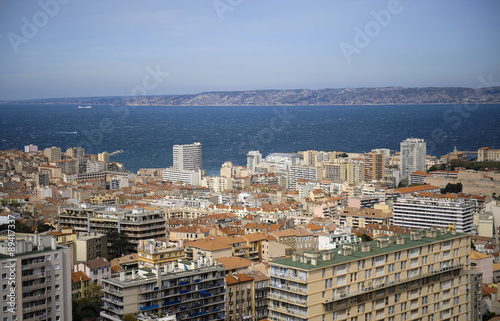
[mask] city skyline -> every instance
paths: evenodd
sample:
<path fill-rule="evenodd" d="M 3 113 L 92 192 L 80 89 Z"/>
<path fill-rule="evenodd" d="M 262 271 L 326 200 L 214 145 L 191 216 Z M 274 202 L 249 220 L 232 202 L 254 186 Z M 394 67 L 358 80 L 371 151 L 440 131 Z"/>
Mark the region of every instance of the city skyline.
<path fill-rule="evenodd" d="M 302 2 L 273 3 L 217 0 L 211 2 L 183 3 L 175 0 L 164 4 L 155 3 L 111 2 L 105 5 L 95 2 L 82 3 L 58 0 L 25 3 L 3 3 L 0 15 L 0 49 L 4 53 L 0 63 L 0 99 L 23 99 L 57 97 L 126 96 L 141 94 L 186 94 L 222 90 L 235 90 L 404 86 L 408 87 L 449 86 L 478 87 L 480 77 L 490 82 L 481 86 L 496 85 L 500 68 L 496 58 L 500 52 L 500 44 L 494 35 L 500 24 L 496 17 L 500 4 L 490 1 L 478 5 L 472 1 L 438 2 L 381 1 L 343 2 L 316 1 L 307 5 Z"/>

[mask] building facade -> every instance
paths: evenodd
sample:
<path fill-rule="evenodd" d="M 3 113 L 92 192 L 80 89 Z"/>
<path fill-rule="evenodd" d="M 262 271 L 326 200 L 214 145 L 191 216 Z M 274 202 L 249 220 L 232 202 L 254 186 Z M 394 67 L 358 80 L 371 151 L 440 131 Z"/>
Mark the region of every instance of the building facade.
<path fill-rule="evenodd" d="M 472 296 L 468 289 L 471 283 L 470 276 L 470 236 L 466 234 L 434 229 L 423 231 L 414 231 L 409 234 L 350 246 L 345 245 L 339 250 L 306 253 L 270 262 L 270 320 L 311 321 L 333 320 L 338 321 L 353 321 L 381 320 L 388 321 L 413 320 L 433 321 L 444 320 L 468 320 L 475 321 L 471 313 Z"/>
<path fill-rule="evenodd" d="M 194 144 L 176 145 L 173 146 L 173 166 L 175 170 L 180 170 L 197 171 L 202 169 L 202 144 L 198 142 L 192 143 Z"/>
<path fill-rule="evenodd" d="M 179 261 L 177 265 L 173 262 L 162 269 L 140 269 L 127 274 L 123 272 L 103 280 L 103 310 L 100 315 L 106 320 L 114 321 L 121 320 L 128 314 L 175 315 L 177 320 L 191 320 L 195 321 L 216 320 L 225 320 L 226 316 L 225 309 L 225 286 L 224 267 L 220 265 L 215 265 L 210 262 L 190 261 Z"/>
<path fill-rule="evenodd" d="M 58 246 L 55 238 L 51 235 L 34 235 L 15 241 L 15 255 L 11 256 L 9 251 L 12 247 L 8 240 L 0 243 L 0 285 L 2 296 L 2 321 L 41 320 L 63 321 L 72 319 L 72 290 L 70 249 Z M 15 302 L 16 306 L 9 306 L 6 302 Z"/>
<path fill-rule="evenodd" d="M 59 222 L 62 227 L 71 227 L 78 232 L 95 232 L 105 234 L 111 232 L 124 232 L 130 237 L 130 242 L 137 245 L 140 240 L 146 240 L 152 238 L 158 238 L 165 237 L 166 229 L 166 223 L 164 215 L 161 211 L 140 208 L 128 209 L 121 209 L 117 206 L 91 206 L 88 204 L 81 204 L 77 207 L 67 207 L 61 208 L 61 212 L 59 215 Z"/>
<path fill-rule="evenodd" d="M 411 173 L 418 171 L 426 172 L 426 144 L 423 139 L 413 138 L 409 138 L 404 141 L 400 143 L 401 160 L 401 164 L 402 180 L 408 181 Z"/>
<path fill-rule="evenodd" d="M 393 225 L 411 228 L 428 228 L 433 226 L 440 227 L 444 227 L 455 226 L 458 231 L 470 233 L 472 231 L 473 219 L 473 205 L 462 200 L 453 201 L 437 199 L 413 198 L 400 198 L 394 203 L 393 210 Z"/>

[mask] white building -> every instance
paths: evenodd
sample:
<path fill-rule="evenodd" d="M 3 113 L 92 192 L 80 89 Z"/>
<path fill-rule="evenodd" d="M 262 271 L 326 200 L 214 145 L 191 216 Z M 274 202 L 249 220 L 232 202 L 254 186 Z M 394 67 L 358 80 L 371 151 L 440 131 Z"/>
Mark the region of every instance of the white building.
<path fill-rule="evenodd" d="M 93 160 L 92 161 L 88 161 L 86 164 L 86 172 L 89 173 L 93 173 L 102 172 L 107 170 L 107 166 L 108 164 L 101 161 L 97 161 Z"/>
<path fill-rule="evenodd" d="M 25 153 L 34 152 L 38 151 L 38 146 L 36 145 L 31 144 L 29 145 L 25 145 L 24 148 Z"/>
<path fill-rule="evenodd" d="M 409 138 L 404 141 L 400 143 L 401 159 L 401 168 L 402 180 L 408 181 L 411 173 L 418 171 L 426 172 L 426 144 L 423 139 L 413 138 Z"/>
<path fill-rule="evenodd" d="M 194 144 L 176 145 L 173 146 L 173 168 L 176 170 L 197 171 L 202 169 L 202 144 L 198 142 L 192 143 Z"/>
<path fill-rule="evenodd" d="M 202 174 L 201 170 L 196 171 L 192 170 L 176 170 L 171 167 L 163 170 L 163 181 L 167 182 L 168 181 L 174 183 L 182 182 L 186 184 L 200 186 L 202 181 L 201 174 Z"/>
<path fill-rule="evenodd" d="M 249 168 L 253 173 L 255 170 L 255 166 L 260 164 L 262 161 L 262 154 L 258 151 L 249 151 L 247 155 L 247 168 Z"/>
<path fill-rule="evenodd" d="M 473 205 L 469 204 L 462 200 L 458 201 L 452 201 L 436 199 L 412 198 L 400 198 L 394 203 L 393 210 L 393 225 L 405 227 L 409 228 L 422 229 L 430 228 L 432 226 L 449 228 L 450 224 L 456 226 L 457 231 L 469 233 L 472 231 L 473 219 Z"/>
<path fill-rule="evenodd" d="M 319 167 L 307 166 L 298 165 L 296 166 L 291 166 L 289 170 L 288 179 L 288 189 L 296 190 L 296 183 L 298 179 L 313 181 L 319 181 L 323 179 L 323 168 Z"/>
<path fill-rule="evenodd" d="M 297 153 L 273 153 L 268 155 L 260 165 L 265 165 L 274 166 L 277 171 L 288 171 L 291 166 L 298 165 L 305 165 L 301 155 Z"/>

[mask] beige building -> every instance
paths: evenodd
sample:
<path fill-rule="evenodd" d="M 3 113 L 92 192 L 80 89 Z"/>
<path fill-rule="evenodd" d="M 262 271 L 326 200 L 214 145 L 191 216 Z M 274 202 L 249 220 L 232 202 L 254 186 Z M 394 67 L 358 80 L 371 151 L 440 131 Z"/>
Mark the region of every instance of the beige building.
<path fill-rule="evenodd" d="M 318 236 L 306 231 L 306 230 L 300 228 L 298 229 L 289 229 L 281 231 L 277 231 L 270 234 L 275 237 L 279 243 L 286 245 L 291 247 L 291 253 L 302 253 L 306 251 L 317 250 L 318 248 Z"/>
<path fill-rule="evenodd" d="M 478 150 L 478 155 L 477 160 L 480 161 L 500 161 L 500 149 L 491 149 L 488 147 L 484 147 L 479 149 Z"/>
<path fill-rule="evenodd" d="M 351 246 L 344 245 L 341 250 L 314 252 L 310 252 L 271 262 L 269 272 L 271 277 L 269 315 L 269 320 L 318 321 L 328 320 L 343 321 L 353 321 L 382 320 L 386 321 L 417 320 L 428 321 L 475 320 L 471 314 L 473 300 L 469 290 L 472 284 L 470 262 L 470 236 L 466 234 L 433 228 L 423 231 L 413 231 L 409 234 L 373 241 Z"/>
<path fill-rule="evenodd" d="M 52 146 L 54 147 L 46 148 L 44 150 L 44 156 L 46 156 L 47 157 L 49 162 L 52 162 L 61 160 L 61 149 L 58 147 Z"/>
<path fill-rule="evenodd" d="M 212 192 L 216 193 L 220 193 L 224 191 L 232 188 L 232 183 L 231 178 L 229 178 L 222 176 L 204 176 L 201 182 L 201 186 L 206 187 Z"/>
<path fill-rule="evenodd" d="M 209 230 L 201 226 L 195 225 L 184 225 L 169 232 L 170 241 L 177 241 L 186 239 L 191 240 L 197 240 L 205 238 L 209 236 Z"/>
<path fill-rule="evenodd" d="M 364 208 L 359 209 L 351 207 L 347 207 L 339 214 L 340 218 L 340 224 L 354 228 L 364 228 L 368 224 L 373 224 L 392 225 L 392 218 L 393 216 L 391 212 L 387 212 L 383 210 L 378 209 Z"/>
<path fill-rule="evenodd" d="M 138 254 L 138 268 L 155 268 L 159 269 L 163 268 L 172 261 L 176 261 L 184 258 L 184 249 L 170 244 L 164 240 L 158 239 L 152 239 L 148 240 L 140 240 L 137 250 Z"/>

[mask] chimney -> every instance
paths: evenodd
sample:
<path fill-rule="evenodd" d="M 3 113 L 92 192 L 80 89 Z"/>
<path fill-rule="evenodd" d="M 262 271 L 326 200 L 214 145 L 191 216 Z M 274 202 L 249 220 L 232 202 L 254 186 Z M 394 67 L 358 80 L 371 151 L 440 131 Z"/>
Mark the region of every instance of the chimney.
<path fill-rule="evenodd" d="M 120 275 L 119 279 L 120 281 L 124 281 L 125 279 L 125 272 L 124 271 L 120 271 Z"/>

